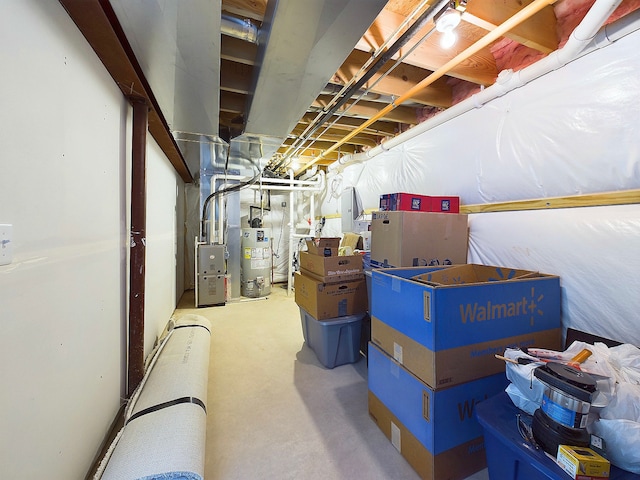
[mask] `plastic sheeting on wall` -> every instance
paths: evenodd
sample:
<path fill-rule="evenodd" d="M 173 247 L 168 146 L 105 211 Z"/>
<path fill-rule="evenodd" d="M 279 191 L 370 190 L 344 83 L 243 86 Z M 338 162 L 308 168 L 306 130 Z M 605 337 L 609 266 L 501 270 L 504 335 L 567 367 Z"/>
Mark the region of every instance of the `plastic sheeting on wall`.
<path fill-rule="evenodd" d="M 347 166 L 342 173 L 329 175 L 327 179 L 328 191 L 322 204 L 322 215 L 339 214 L 341 188 L 356 187 L 366 209 L 377 209 L 380 194 L 405 191 L 428 195 L 450 194 L 461 196 L 461 204 L 478 204 L 635 189 L 640 188 L 640 69 L 640 32 L 635 32 L 478 108 L 451 120 L 363 163 Z M 470 215 L 470 249 L 468 261 L 531 269 L 561 275 L 563 290 L 563 325 L 639 344 L 640 281 L 636 273 L 640 267 L 640 205 Z M 340 224 L 333 219 L 325 226 L 325 233 L 336 234 Z"/>

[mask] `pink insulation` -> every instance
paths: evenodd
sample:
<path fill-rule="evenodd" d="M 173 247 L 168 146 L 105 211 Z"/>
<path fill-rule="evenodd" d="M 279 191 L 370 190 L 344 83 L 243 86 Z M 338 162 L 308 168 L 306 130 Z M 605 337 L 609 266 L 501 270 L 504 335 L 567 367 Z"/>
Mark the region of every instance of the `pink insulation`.
<path fill-rule="evenodd" d="M 545 54 L 507 38 L 503 38 L 492 45 L 491 51 L 495 59 L 498 72 L 508 69 L 518 71 L 534 63 L 545 56 Z M 565 44 L 569 36 L 595 2 L 595 0 L 562 0 L 553 5 L 557 21 L 557 35 L 560 48 Z M 453 105 L 478 92 L 481 87 L 472 83 L 452 78 L 447 82 L 451 85 L 453 92 Z M 639 8 L 640 8 L 640 0 L 624 0 L 605 23 L 610 23 Z M 425 106 L 419 121 L 424 121 L 438 112 Z"/>

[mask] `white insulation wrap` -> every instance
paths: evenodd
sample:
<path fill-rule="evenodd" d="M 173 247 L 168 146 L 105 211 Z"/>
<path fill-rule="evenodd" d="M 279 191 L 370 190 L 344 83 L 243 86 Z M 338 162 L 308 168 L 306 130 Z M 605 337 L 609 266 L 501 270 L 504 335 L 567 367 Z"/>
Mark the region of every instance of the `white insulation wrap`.
<path fill-rule="evenodd" d="M 327 177 L 327 193 L 320 211 L 330 219 L 322 233 L 326 236 L 339 235 L 340 192 L 347 187 L 354 186 L 366 210 L 378 208 L 380 194 L 403 192 L 431 195 L 458 195 L 462 206 L 640 189 L 640 32 L 635 31 L 600 49 L 591 52 L 562 67 L 420 134 L 362 163 L 347 164 L 340 174 L 337 169 Z M 468 261 L 533 270 L 560 275 L 563 294 L 563 325 L 640 346 L 640 215 L 640 198 L 635 204 L 620 206 L 585 207 L 497 213 L 470 214 L 470 246 Z"/>
<path fill-rule="evenodd" d="M 204 478 L 206 426 L 206 409 L 210 340 L 210 324 L 206 318 L 196 315 L 185 315 L 176 321 L 147 376 L 132 409 L 128 409 L 125 426 L 102 476 L 102 480 L 167 479 L 200 480 Z"/>

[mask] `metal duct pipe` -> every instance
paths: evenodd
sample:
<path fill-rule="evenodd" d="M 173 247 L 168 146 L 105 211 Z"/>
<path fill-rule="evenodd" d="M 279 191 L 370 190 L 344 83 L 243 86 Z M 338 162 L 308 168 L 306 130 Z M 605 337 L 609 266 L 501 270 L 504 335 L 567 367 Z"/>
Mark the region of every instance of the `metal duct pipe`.
<path fill-rule="evenodd" d="M 583 40 L 578 41 L 576 35 L 571 35 L 572 41 L 567 43 L 563 48 L 552 53 L 548 56 L 529 66 L 517 72 L 506 70 L 501 72 L 495 84 L 477 93 L 424 122 L 381 144 L 366 152 L 352 155 L 345 155 L 328 167 L 329 172 L 339 172 L 348 164 L 362 162 L 374 157 L 381 153 L 390 149 L 475 108 L 479 108 L 492 100 L 501 96 L 569 63 L 574 60 L 593 51 L 608 45 L 625 36 L 640 29 L 640 10 L 636 10 L 603 28 L 599 28 L 615 9 L 614 4 L 619 4 L 620 0 L 601 0 L 605 5 L 600 4 L 597 11 L 602 12 L 600 17 L 588 16 L 580 23 Z M 599 29 L 598 34 L 593 35 Z"/>
<path fill-rule="evenodd" d="M 258 44 L 258 28 L 248 19 L 243 20 L 232 16 L 223 14 L 221 17 L 221 33 L 228 36 L 249 42 L 254 44 Z"/>

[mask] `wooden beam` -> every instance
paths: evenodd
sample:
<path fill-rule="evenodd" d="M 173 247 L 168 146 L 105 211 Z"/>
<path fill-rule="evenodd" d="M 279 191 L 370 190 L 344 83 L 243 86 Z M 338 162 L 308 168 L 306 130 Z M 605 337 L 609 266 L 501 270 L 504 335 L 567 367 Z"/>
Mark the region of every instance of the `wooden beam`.
<path fill-rule="evenodd" d="M 220 91 L 220 112 L 227 112 L 239 114 L 243 114 L 245 112 L 246 100 L 246 96 L 242 94 L 235 93 L 227 91 Z"/>
<path fill-rule="evenodd" d="M 220 77 L 220 89 L 226 91 L 244 94 L 247 94 L 251 91 L 253 70 L 251 66 L 225 60 L 221 60 Z"/>
<path fill-rule="evenodd" d="M 363 133 L 386 136 L 398 134 L 402 131 L 401 126 L 407 124 L 401 124 L 397 122 L 377 121 L 363 131 Z M 339 118 L 337 115 L 333 115 L 327 122 L 327 125 L 331 124 L 333 128 L 345 131 L 350 131 L 359 126 L 365 121 L 362 119 L 344 116 Z M 318 115 L 315 113 L 306 113 L 298 123 L 305 125 L 310 123 Z"/>
<path fill-rule="evenodd" d="M 386 95 L 399 96 L 403 94 L 433 72 L 425 69 L 402 63 L 391 70 L 395 66 L 395 62 L 387 62 L 362 88 L 372 88 L 371 92 Z M 413 95 L 411 100 L 422 104 L 446 108 L 452 105 L 452 89 L 447 83 L 445 77 Z M 345 85 L 355 76 L 370 57 L 370 54 L 355 49 L 345 61 L 337 72 L 338 76 Z M 392 73 L 387 74 L 390 69 Z"/>
<path fill-rule="evenodd" d="M 238 16 L 248 18 L 262 22 L 266 11 L 267 0 L 222 0 L 222 11 L 228 12 Z"/>
<path fill-rule="evenodd" d="M 549 5 L 526 21 L 515 27 L 509 32 L 505 36 L 519 43 L 544 53 L 550 53 L 558 48 L 558 40 L 556 30 L 556 19 L 553 7 Z M 491 31 L 534 0 L 503 0 L 499 2 L 492 0 L 474 0 L 467 3 L 467 8 L 463 16 L 463 20 L 486 30 Z"/>
<path fill-rule="evenodd" d="M 605 206 L 632 204 L 640 204 L 640 189 L 632 190 L 600 193 L 538 199 L 524 200 L 486 204 L 460 205 L 460 213 L 482 213 L 512 211 L 537 210 L 584 207 Z"/>
<path fill-rule="evenodd" d="M 225 35 L 221 35 L 221 59 L 253 66 L 255 62 L 257 54 L 257 45 L 252 43 Z"/>
<path fill-rule="evenodd" d="M 459 53 L 467 48 L 480 38 L 479 29 L 475 28 L 465 28 L 462 23 L 456 30 L 459 37 L 455 46 L 450 49 L 445 50 L 440 47 L 440 35 L 437 31 L 432 34 L 402 61 L 407 64 L 433 71 L 437 69 Z M 457 78 L 482 85 L 490 85 L 494 83 L 498 73 L 495 60 L 488 47 L 485 47 L 467 61 L 452 68 L 448 75 Z M 354 48 L 366 52 L 370 52 L 376 49 L 401 25 L 405 17 L 388 10 L 383 10 L 366 33 Z M 433 26 L 432 22 L 426 26 L 410 41 L 400 51 L 401 55 L 409 51 Z"/>
<path fill-rule="evenodd" d="M 335 128 L 326 129 L 322 126 L 318 131 L 313 134 L 312 138 L 316 138 L 322 140 L 336 141 L 345 136 L 345 132 L 353 130 L 353 129 L 348 130 Z M 382 138 L 386 137 L 386 135 L 379 135 L 363 133 L 360 133 L 350 140 L 350 143 L 359 145 L 372 146 L 377 145 Z M 306 126 L 299 123 L 290 133 L 292 135 L 297 136 L 301 136 Z"/>
<path fill-rule="evenodd" d="M 336 113 L 340 113 L 348 109 L 348 115 L 369 118 L 373 117 L 388 104 L 381 103 L 360 101 L 352 106 L 353 102 L 346 102 Z M 394 121 L 414 125 L 418 123 L 415 108 L 399 106 L 390 111 L 382 118 L 388 121 Z M 320 95 L 312 104 L 313 107 L 325 108 L 333 97 Z"/>
<path fill-rule="evenodd" d="M 317 140 L 311 144 L 307 146 L 299 148 L 299 151 L 303 156 L 305 151 L 309 150 L 318 151 L 322 151 L 327 149 L 332 146 L 336 142 Z M 359 150 L 357 146 L 353 144 L 346 144 L 342 150 L 344 154 L 344 152 L 349 153 L 353 153 Z M 283 145 L 289 146 L 293 143 L 293 139 L 286 139 Z"/>
<path fill-rule="evenodd" d="M 338 160 L 340 154 L 337 152 L 331 152 L 321 159 L 318 163 L 322 165 L 327 165 L 334 162 L 334 161 Z M 304 155 L 299 157 L 299 163 L 305 163 L 312 160 L 315 156 L 320 154 L 323 150 L 317 149 L 315 155 Z M 284 154 L 287 149 L 281 147 L 278 151 L 278 153 Z"/>

